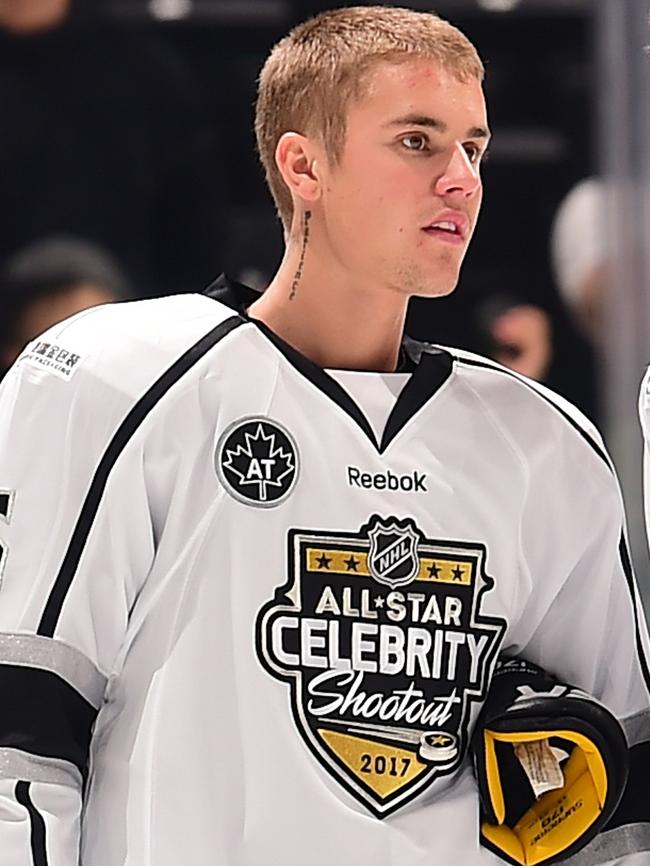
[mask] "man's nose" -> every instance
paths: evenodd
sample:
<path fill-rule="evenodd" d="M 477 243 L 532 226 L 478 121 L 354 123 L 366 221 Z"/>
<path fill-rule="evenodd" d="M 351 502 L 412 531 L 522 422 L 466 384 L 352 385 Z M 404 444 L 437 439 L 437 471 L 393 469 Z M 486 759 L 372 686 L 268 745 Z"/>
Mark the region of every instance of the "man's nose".
<path fill-rule="evenodd" d="M 443 173 L 437 179 L 435 183 L 435 193 L 440 196 L 447 196 L 453 193 L 459 193 L 466 197 L 472 196 L 480 186 L 481 182 L 478 166 L 473 164 L 465 148 L 458 142 L 454 147 L 447 165 Z"/>

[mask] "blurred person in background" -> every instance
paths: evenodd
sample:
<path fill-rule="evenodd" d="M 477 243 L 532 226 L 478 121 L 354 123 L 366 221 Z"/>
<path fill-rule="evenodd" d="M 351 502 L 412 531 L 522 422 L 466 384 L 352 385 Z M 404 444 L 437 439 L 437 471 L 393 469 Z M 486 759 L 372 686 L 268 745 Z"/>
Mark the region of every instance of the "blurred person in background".
<path fill-rule="evenodd" d="M 552 324 L 549 314 L 540 307 L 508 296 L 494 295 L 478 306 L 476 317 L 485 343 L 484 350 L 492 358 L 512 370 L 541 382 L 545 380 L 553 357 Z"/>
<path fill-rule="evenodd" d="M 144 34 L 128 34 L 82 0 L 0 0 L 0 102 L 3 121 L 0 145 L 0 263 L 26 243 L 56 232 L 85 237 L 103 246 L 121 262 L 138 294 L 157 294 L 203 288 L 221 260 L 223 194 L 215 133 L 206 123 L 195 83 L 171 46 Z"/>
<path fill-rule="evenodd" d="M 553 325 L 549 313 L 538 305 L 524 301 L 507 288 L 515 281 L 512 276 L 497 269 L 498 273 L 485 272 L 479 277 L 465 279 L 461 295 L 448 299 L 436 300 L 412 298 L 407 323 L 407 332 L 414 337 L 448 345 L 453 344 L 484 354 L 516 372 L 541 382 L 545 381 L 553 359 Z"/>
<path fill-rule="evenodd" d="M 607 257 L 608 246 L 605 222 L 606 206 L 606 189 L 602 178 L 590 177 L 581 180 L 572 186 L 561 201 L 554 215 L 550 232 L 550 258 L 553 276 L 563 305 L 576 330 L 577 338 L 590 350 L 593 375 L 586 405 L 582 403 L 581 407 L 595 420 L 602 420 L 603 407 L 598 387 L 598 360 L 603 347 L 604 312 L 603 308 L 609 273 Z M 571 360 L 568 356 L 563 363 L 568 374 Z"/>
<path fill-rule="evenodd" d="M 105 303 L 126 299 L 129 295 L 127 281 L 112 257 L 96 245 L 78 239 L 63 237 L 53 237 L 35 243 L 21 250 L 10 259 L 0 275 L 0 374 L 4 373 L 14 362 L 26 344 L 53 325 L 80 311 Z"/>
<path fill-rule="evenodd" d="M 600 345 L 603 325 L 603 303 L 607 274 L 607 242 L 604 216 L 606 212 L 605 187 L 602 180 L 592 177 L 582 180 L 572 187 L 561 202 L 555 215 L 551 231 L 551 258 L 557 285 L 565 304 L 583 333 L 597 349 Z"/>
<path fill-rule="evenodd" d="M 448 298 L 436 299 L 412 298 L 406 328 L 408 334 L 417 339 L 458 346 L 489 357 L 508 368 L 549 386 L 574 403 L 595 422 L 600 420 L 591 336 L 578 320 L 576 304 L 568 301 L 564 281 L 555 268 L 549 267 L 548 274 L 534 274 L 513 266 L 507 261 L 470 266 L 461 277 L 461 290 Z M 570 260 L 572 239 L 566 242 L 566 253 Z M 569 261 L 569 271 L 576 272 L 577 264 Z M 535 290 L 529 293 L 531 278 L 535 280 Z"/>

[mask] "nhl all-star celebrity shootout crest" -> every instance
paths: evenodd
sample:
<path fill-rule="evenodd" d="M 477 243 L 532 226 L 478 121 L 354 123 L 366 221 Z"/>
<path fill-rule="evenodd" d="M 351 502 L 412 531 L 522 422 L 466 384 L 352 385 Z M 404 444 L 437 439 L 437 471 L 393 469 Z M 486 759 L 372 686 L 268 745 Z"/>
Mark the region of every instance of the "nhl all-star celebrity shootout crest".
<path fill-rule="evenodd" d="M 292 710 L 297 728 L 322 765 L 378 817 L 386 816 L 412 799 L 438 776 L 451 773 L 461 762 L 467 745 L 467 727 L 473 701 L 482 701 L 506 624 L 503 619 L 481 614 L 481 599 L 495 584 L 485 571 L 486 548 L 479 544 L 441 542 L 425 538 L 413 521 L 375 516 L 355 534 L 293 530 L 289 533 L 289 579 L 258 614 L 256 640 L 259 659 L 271 676 L 290 684 Z"/>

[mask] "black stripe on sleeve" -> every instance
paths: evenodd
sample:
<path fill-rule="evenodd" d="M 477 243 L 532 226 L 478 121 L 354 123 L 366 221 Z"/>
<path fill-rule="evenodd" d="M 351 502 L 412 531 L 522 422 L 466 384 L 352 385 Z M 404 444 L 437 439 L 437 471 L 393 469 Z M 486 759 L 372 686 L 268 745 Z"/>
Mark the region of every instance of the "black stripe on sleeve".
<path fill-rule="evenodd" d="M 625 790 L 617 809 L 605 828 L 607 830 L 626 825 L 637 823 L 650 823 L 650 797 L 648 793 L 648 780 L 650 776 L 650 742 L 646 741 L 637 744 L 630 749 L 630 765 L 629 774 Z"/>
<path fill-rule="evenodd" d="M 3 697 L 0 719 L 0 747 L 17 749 L 39 756 L 67 761 L 76 765 L 82 775 L 86 774 L 91 733 L 97 712 L 77 691 L 58 675 L 42 669 L 11 665 L 0 665 L 0 693 Z"/>
<path fill-rule="evenodd" d="M 633 571 L 624 533 L 621 533 L 619 545 L 619 553 L 629 592 L 631 597 L 635 623 L 635 632 L 637 651 L 643 677 L 648 692 L 650 695 L 650 672 L 642 641 L 639 619 L 639 610 L 636 602 L 635 583 Z"/>
<path fill-rule="evenodd" d="M 32 801 L 30 794 L 30 783 L 23 781 L 19 781 L 16 786 L 15 791 L 16 800 L 27 809 L 30 817 L 31 829 L 31 848 L 32 862 L 33 866 L 48 866 L 48 862 L 46 846 L 46 829 L 44 819 Z"/>
<path fill-rule="evenodd" d="M 226 335 L 246 321 L 239 316 L 233 316 L 220 323 L 180 357 L 149 389 L 130 411 L 114 435 L 97 468 L 84 502 L 63 561 L 41 618 L 37 633 L 49 637 L 53 636 L 67 593 L 74 578 L 89 534 L 100 504 L 110 474 L 118 458 L 143 421 L 165 394 L 212 348 Z"/>

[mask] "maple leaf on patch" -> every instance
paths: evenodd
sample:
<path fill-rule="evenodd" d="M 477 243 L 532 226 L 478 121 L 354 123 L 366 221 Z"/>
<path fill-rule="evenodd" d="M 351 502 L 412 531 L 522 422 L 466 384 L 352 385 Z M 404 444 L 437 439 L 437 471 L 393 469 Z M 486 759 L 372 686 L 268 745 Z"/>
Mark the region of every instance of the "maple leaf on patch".
<path fill-rule="evenodd" d="M 235 475 L 240 486 L 257 486 L 259 498 L 263 501 L 268 498 L 268 488 L 280 488 L 284 479 L 295 470 L 293 455 L 276 442 L 276 436 L 274 432 L 265 433 L 262 423 L 258 423 L 254 432 L 244 432 L 244 444 L 239 444 L 234 448 L 226 448 L 226 454 L 222 467 Z"/>

